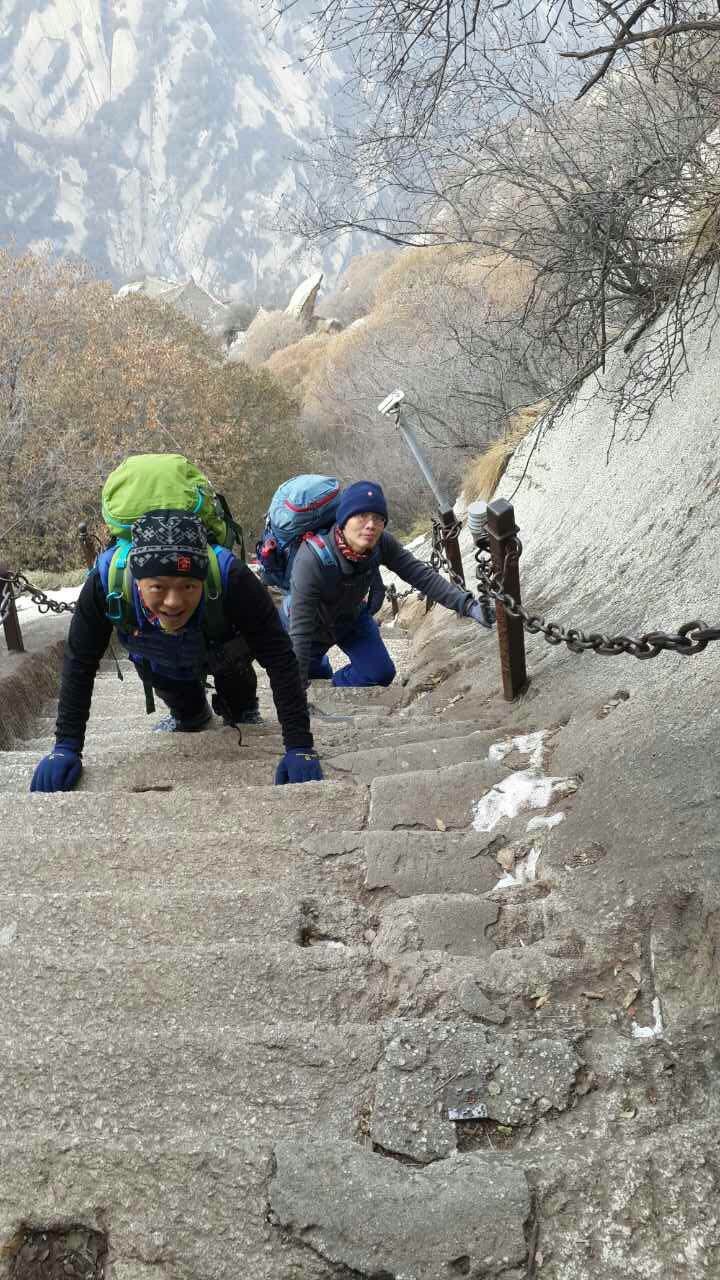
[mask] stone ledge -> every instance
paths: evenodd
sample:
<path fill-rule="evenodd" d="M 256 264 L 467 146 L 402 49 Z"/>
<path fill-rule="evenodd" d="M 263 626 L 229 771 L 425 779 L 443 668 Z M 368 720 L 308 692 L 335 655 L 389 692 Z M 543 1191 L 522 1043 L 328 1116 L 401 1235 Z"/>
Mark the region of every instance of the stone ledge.
<path fill-rule="evenodd" d="M 28 736 L 32 722 L 45 700 L 56 695 L 59 687 L 63 650 L 69 615 L 39 617 L 32 626 L 23 628 L 23 639 L 27 650 L 23 653 L 7 652 L 4 638 L 0 639 L 0 751 L 11 748 L 14 739 Z"/>

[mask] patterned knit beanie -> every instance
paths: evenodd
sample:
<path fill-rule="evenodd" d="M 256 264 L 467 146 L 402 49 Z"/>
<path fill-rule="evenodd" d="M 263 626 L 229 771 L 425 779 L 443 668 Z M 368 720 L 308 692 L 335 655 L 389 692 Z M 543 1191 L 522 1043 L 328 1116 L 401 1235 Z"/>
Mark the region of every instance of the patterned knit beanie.
<path fill-rule="evenodd" d="M 205 528 L 198 517 L 180 511 L 170 510 L 158 510 L 140 517 L 132 526 L 132 547 L 129 557 L 130 570 L 134 578 L 143 578 L 163 576 L 179 576 L 205 580 L 208 572 L 208 544 Z"/>

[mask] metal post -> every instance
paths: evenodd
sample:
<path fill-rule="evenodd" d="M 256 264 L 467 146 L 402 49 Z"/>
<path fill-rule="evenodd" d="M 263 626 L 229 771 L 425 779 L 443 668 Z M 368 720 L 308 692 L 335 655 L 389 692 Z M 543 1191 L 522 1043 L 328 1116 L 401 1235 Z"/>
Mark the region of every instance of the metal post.
<path fill-rule="evenodd" d="M 10 580 L 12 575 L 9 566 L 4 563 L 0 563 L 0 616 L 3 616 L 3 627 L 8 650 L 16 652 L 24 652 L 25 648 L 16 607 L 14 593 Z"/>
<path fill-rule="evenodd" d="M 521 603 L 518 555 L 511 555 L 506 559 L 507 552 L 512 549 L 518 530 L 515 521 L 513 505 L 503 499 L 498 499 L 488 504 L 487 533 L 494 571 L 504 577 L 504 589 L 517 603 Z M 528 686 L 525 655 L 523 621 L 509 616 L 501 603 L 496 601 L 497 628 L 504 696 L 506 700 L 514 700 Z"/>
<path fill-rule="evenodd" d="M 453 509 L 440 511 L 440 518 L 443 528 L 449 531 L 444 538 L 444 546 L 448 561 L 454 573 L 465 586 L 465 577 L 456 529 L 457 523 Z"/>
<path fill-rule="evenodd" d="M 378 411 L 385 416 L 392 416 L 401 435 L 417 464 L 437 503 L 442 528 L 447 531 L 453 530 L 456 524 L 455 514 L 450 499 L 441 487 L 424 455 L 414 430 L 407 420 L 407 416 L 402 409 L 404 394 L 399 388 L 384 400 L 378 407 Z M 457 534 L 446 533 L 443 543 L 448 562 L 454 573 L 465 586 L 464 572 L 458 543 Z"/>
<path fill-rule="evenodd" d="M 87 567 L 92 568 L 95 562 L 96 556 L 100 548 L 99 542 L 93 535 L 89 533 L 87 524 L 83 522 L 78 525 L 78 533 Z"/>

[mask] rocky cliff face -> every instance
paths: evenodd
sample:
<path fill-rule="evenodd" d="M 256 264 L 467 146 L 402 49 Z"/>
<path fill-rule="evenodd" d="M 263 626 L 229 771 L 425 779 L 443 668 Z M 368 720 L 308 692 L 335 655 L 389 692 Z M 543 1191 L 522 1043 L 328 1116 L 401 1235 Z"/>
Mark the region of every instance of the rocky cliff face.
<path fill-rule="evenodd" d="M 291 158 L 315 131 L 325 128 L 341 72 L 331 60 L 307 75 L 297 61 L 302 51 L 302 22 L 272 32 L 263 25 L 267 18 L 251 0 L 43 0 L 8 0 L 0 36 L 0 236 L 11 235 L 22 244 L 50 240 L 54 246 L 83 255 L 118 281 L 140 272 L 194 280 L 218 292 L 266 297 L 271 280 L 284 292 L 311 264 L 277 225 L 276 202 L 295 193 L 303 168 Z M 345 265 L 343 248 L 333 250 L 323 265 L 332 272 Z"/>

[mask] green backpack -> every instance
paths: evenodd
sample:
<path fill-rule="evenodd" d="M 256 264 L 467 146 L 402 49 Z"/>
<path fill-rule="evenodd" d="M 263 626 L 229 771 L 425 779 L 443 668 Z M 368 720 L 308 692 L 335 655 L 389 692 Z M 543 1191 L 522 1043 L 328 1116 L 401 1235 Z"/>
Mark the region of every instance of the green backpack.
<path fill-rule="evenodd" d="M 102 516 L 112 534 L 121 539 L 128 539 L 135 519 L 152 511 L 163 510 L 179 510 L 199 516 L 213 543 L 231 549 L 237 540 L 242 547 L 242 530 L 235 524 L 224 496 L 216 493 L 206 476 L 183 456 L 176 454 L 140 454 L 130 456 L 107 477 L 102 492 Z"/>
<path fill-rule="evenodd" d="M 224 497 L 216 493 L 206 476 L 183 456 L 176 454 L 141 454 L 130 456 L 107 477 L 102 492 L 102 517 L 117 541 L 107 568 L 107 615 L 116 627 L 128 627 L 134 624 L 132 581 L 128 565 L 132 524 L 141 516 L 156 510 L 180 510 L 199 516 L 213 545 L 230 549 L 237 541 L 244 560 L 243 531 L 235 522 Z M 217 556 L 211 546 L 209 550 L 209 571 L 205 586 L 206 631 L 211 640 L 221 633 L 224 624 L 221 597 L 221 574 Z"/>

